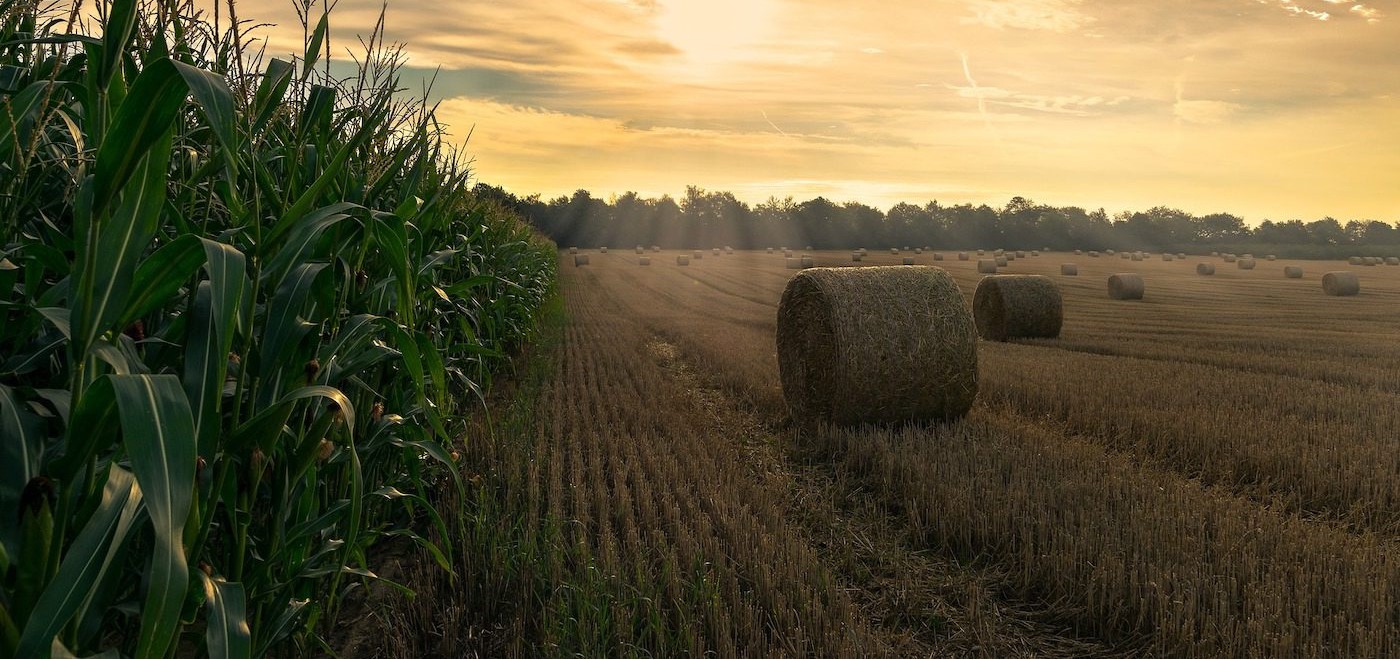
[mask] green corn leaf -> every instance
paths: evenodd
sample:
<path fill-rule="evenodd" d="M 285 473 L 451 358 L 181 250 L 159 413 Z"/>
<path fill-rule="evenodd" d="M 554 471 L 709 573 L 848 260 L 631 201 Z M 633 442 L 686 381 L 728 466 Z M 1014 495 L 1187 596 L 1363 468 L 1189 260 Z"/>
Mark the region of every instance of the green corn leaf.
<path fill-rule="evenodd" d="M 88 603 L 93 591 L 108 568 L 116 546 L 124 542 L 132 519 L 134 507 L 141 501 L 142 493 L 130 471 L 114 466 L 108 474 L 99 506 L 67 551 L 57 574 L 40 597 L 24 629 L 18 649 L 19 657 L 49 657 L 56 634 Z"/>
<path fill-rule="evenodd" d="M 314 398 L 324 398 L 337 405 L 344 414 L 347 427 L 353 429 L 355 416 L 353 406 L 343 392 L 337 388 L 321 385 L 314 385 L 299 388 L 285 395 L 274 404 L 264 409 L 257 415 L 240 426 L 230 435 L 229 445 L 230 451 L 239 452 L 248 451 L 255 445 L 269 453 L 279 437 L 294 404 L 300 400 Z"/>
<path fill-rule="evenodd" d="M 205 593 L 208 622 L 206 633 L 207 652 L 210 658 L 249 658 L 251 651 L 251 636 L 247 620 L 245 592 L 242 585 L 212 578 L 200 573 Z"/>
<path fill-rule="evenodd" d="M 107 20 L 104 26 L 101 57 L 98 61 L 95 73 L 99 89 L 105 90 L 109 87 L 111 80 L 121 63 L 127 45 L 136 27 L 137 19 L 138 0 L 113 0 L 108 10 Z"/>
<path fill-rule="evenodd" d="M 70 481 L 85 467 L 99 449 L 106 449 L 114 446 L 119 426 L 113 422 L 116 414 L 116 402 L 110 378 L 102 377 L 93 382 L 72 409 L 72 415 L 67 431 L 63 453 L 47 465 L 47 473 L 63 482 Z"/>
<path fill-rule="evenodd" d="M 329 11 L 323 11 L 322 15 L 308 41 L 304 54 L 304 62 L 302 78 L 303 82 L 308 78 L 320 56 L 322 47 L 328 30 Z"/>
<path fill-rule="evenodd" d="M 281 368 L 292 350 L 309 329 L 308 325 L 300 316 L 305 308 L 316 280 L 329 264 L 323 263 L 306 263 L 297 266 L 285 277 L 275 293 L 269 307 L 259 367 L 263 374 L 270 374 Z"/>
<path fill-rule="evenodd" d="M 166 134 L 156 138 L 155 147 L 141 161 L 139 172 L 123 190 L 120 207 L 106 221 L 95 224 L 96 243 L 85 251 L 79 285 L 82 294 L 74 302 L 73 319 L 75 332 L 72 355 L 81 359 L 97 337 L 117 325 L 128 305 L 138 261 L 148 246 L 157 228 L 160 214 L 165 202 L 170 152 L 170 135 Z M 134 290 L 139 295 L 146 292 L 142 287 Z"/>
<path fill-rule="evenodd" d="M 292 205 L 287 208 L 266 237 L 267 240 L 273 240 L 290 229 L 305 216 L 317 202 L 319 197 L 332 182 L 340 178 L 343 169 L 350 158 L 371 135 L 375 124 L 366 120 L 352 137 L 346 141 L 314 182 L 308 186 Z M 378 114 L 388 103 L 388 98 L 382 98 L 376 102 L 375 109 L 369 114 Z"/>
<path fill-rule="evenodd" d="M 11 547 L 13 554 L 18 555 L 18 539 L 16 526 L 12 523 L 14 512 L 18 510 L 21 491 L 35 475 L 39 474 L 40 460 L 45 447 L 42 420 L 31 414 L 19 402 L 11 388 L 0 384 L 0 519 L 7 523 L 0 527 L 0 542 Z"/>
<path fill-rule="evenodd" d="M 178 630 L 179 619 L 188 586 L 188 567 L 182 544 L 194 489 L 196 438 L 189 403 L 178 379 L 170 375 L 135 375 L 131 376 L 110 376 L 116 398 L 123 436 L 137 480 L 143 491 L 155 535 L 149 583 L 136 650 L 138 657 L 163 656 L 169 651 Z"/>
<path fill-rule="evenodd" d="M 211 283 L 202 280 L 197 286 L 191 310 L 185 345 L 183 382 L 188 400 L 192 402 L 195 428 L 198 433 L 197 452 L 199 456 L 213 456 L 218 433 L 219 411 L 227 366 L 227 351 L 220 345 L 218 319 L 213 309 Z"/>
<path fill-rule="evenodd" d="M 345 202 L 341 202 L 320 208 L 306 215 L 286 237 L 284 244 L 263 270 L 268 281 L 279 282 L 292 265 L 306 261 L 306 255 L 322 232 L 337 223 L 350 217 L 344 212 L 364 208 L 356 204 Z"/>
<path fill-rule="evenodd" d="M 96 216 L 101 216 L 127 181 L 136 171 L 140 162 L 166 134 L 183 107 L 189 89 L 169 58 L 150 63 L 133 82 L 130 95 L 141 102 L 124 104 L 119 108 L 105 139 L 98 148 L 93 179 L 93 196 L 91 206 Z M 162 150 L 168 159 L 168 148 Z"/>
<path fill-rule="evenodd" d="M 282 102 L 294 71 L 294 66 L 285 60 L 274 58 L 269 63 L 262 80 L 255 94 L 253 106 L 255 114 L 253 134 L 259 136 L 276 111 L 282 106 Z"/>
<path fill-rule="evenodd" d="M 123 328 L 135 321 L 170 303 L 205 259 L 200 238 L 190 234 L 185 234 L 157 249 L 136 268 L 130 288 L 131 293 L 115 327 Z"/>
<path fill-rule="evenodd" d="M 373 225 L 373 234 L 387 266 L 394 272 L 398 287 L 398 322 L 411 326 L 414 317 L 415 285 L 412 269 L 409 262 L 407 230 L 402 220 L 393 214 L 375 213 Z"/>
<path fill-rule="evenodd" d="M 225 154 L 228 165 L 232 170 L 237 171 L 239 149 L 240 145 L 236 123 L 236 114 L 233 93 L 223 77 L 208 71 L 177 61 L 172 61 L 176 69 L 184 80 L 192 97 L 204 112 L 208 125 L 216 136 Z"/>

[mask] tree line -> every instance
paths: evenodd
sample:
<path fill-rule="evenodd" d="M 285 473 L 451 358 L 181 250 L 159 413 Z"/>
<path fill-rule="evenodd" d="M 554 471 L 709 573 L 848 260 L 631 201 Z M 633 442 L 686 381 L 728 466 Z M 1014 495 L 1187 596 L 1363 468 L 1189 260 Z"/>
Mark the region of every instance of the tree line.
<path fill-rule="evenodd" d="M 475 191 L 515 209 L 560 246 L 600 247 L 660 246 L 669 249 L 702 249 L 725 246 L 746 249 L 787 246 L 826 249 L 932 246 L 945 249 L 1003 248 L 1007 249 L 1197 251 L 1206 250 L 1269 253 L 1298 257 L 1334 258 L 1352 255 L 1381 256 L 1400 253 L 1400 225 L 1376 220 L 1266 220 L 1253 228 L 1240 217 L 1227 213 L 1197 215 L 1160 205 L 1145 211 L 1113 213 L 1071 206 L 1055 207 L 1014 196 L 1002 209 L 983 204 L 898 203 L 885 211 L 859 202 L 836 202 L 820 197 L 796 203 L 791 197 L 750 205 L 725 192 L 708 191 L 691 185 L 682 198 L 644 198 L 631 191 L 604 201 L 585 190 L 547 200 L 537 195 L 519 197 L 497 186 L 479 183 Z"/>

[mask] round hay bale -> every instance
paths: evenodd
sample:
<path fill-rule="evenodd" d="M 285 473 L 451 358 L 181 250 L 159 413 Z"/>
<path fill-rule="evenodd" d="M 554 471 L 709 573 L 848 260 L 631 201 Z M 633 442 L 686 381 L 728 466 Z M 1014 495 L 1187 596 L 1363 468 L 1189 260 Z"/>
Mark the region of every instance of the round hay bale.
<path fill-rule="evenodd" d="M 1094 258 L 1098 258 L 1101 254 L 1097 251 L 1090 251 L 1088 254 L 1089 257 Z"/>
<path fill-rule="evenodd" d="M 713 248 L 711 253 L 715 256 L 720 256 L 721 252 L 720 248 Z"/>
<path fill-rule="evenodd" d="M 766 250 L 767 254 L 772 254 L 774 253 L 774 249 L 772 247 L 768 247 Z"/>
<path fill-rule="evenodd" d="M 1115 254 L 1115 250 L 1111 249 L 1109 249 L 1104 252 L 1108 255 L 1111 256 Z"/>
<path fill-rule="evenodd" d="M 1400 257 L 1395 256 L 1391 256 L 1384 259 L 1384 264 L 1394 266 L 1400 265 Z"/>
<path fill-rule="evenodd" d="M 1167 253 L 1163 253 L 1161 256 L 1162 261 L 1166 262 L 1170 262 L 1174 260 L 1174 255 Z"/>
<path fill-rule="evenodd" d="M 688 266 L 690 262 L 690 258 L 684 255 L 679 255 L 676 259 L 678 266 Z"/>
<path fill-rule="evenodd" d="M 568 250 L 569 255 L 574 255 L 578 254 L 578 250 L 577 247 L 572 247 L 568 248 Z"/>
<path fill-rule="evenodd" d="M 892 248 L 894 247 L 890 248 L 890 254 L 894 255 L 898 255 L 900 252 L 898 248 Z"/>
<path fill-rule="evenodd" d="M 1143 261 L 1143 254 L 1140 252 L 1135 252 L 1130 255 L 1131 261 L 1138 262 Z"/>
<path fill-rule="evenodd" d="M 1026 255 L 1024 251 L 1023 251 L 1017 250 L 1019 251 L 1015 251 L 1014 256 L 1016 258 L 1025 258 Z"/>
<path fill-rule="evenodd" d="M 1365 265 L 1370 266 L 1376 266 L 1381 264 L 1381 259 L 1378 257 L 1367 257 L 1366 260 Z"/>
<path fill-rule="evenodd" d="M 978 272 L 985 274 L 994 274 L 998 272 L 998 264 L 996 260 L 984 259 L 978 259 L 977 264 Z"/>
<path fill-rule="evenodd" d="M 960 251 L 958 254 L 958 261 L 966 261 L 970 260 L 969 252 L 964 251 Z"/>
<path fill-rule="evenodd" d="M 1039 275 L 998 275 L 982 278 L 975 291 L 972 307 L 979 336 L 989 340 L 1002 341 L 1012 338 L 1053 338 L 1059 335 L 1063 319 L 1063 306 L 1059 288 L 1052 279 Z"/>
<path fill-rule="evenodd" d="M 918 247 L 914 248 L 914 252 L 917 256 L 917 254 L 922 254 L 923 250 L 922 248 L 916 248 Z"/>
<path fill-rule="evenodd" d="M 1334 271 L 1324 274 L 1322 281 L 1323 290 L 1327 295 L 1336 296 L 1353 296 L 1358 294 L 1360 290 L 1359 278 L 1354 272 L 1346 271 Z"/>
<path fill-rule="evenodd" d="M 1219 257 L 1220 255 L 1218 251 L 1212 251 L 1210 254 L 1211 257 Z"/>
<path fill-rule="evenodd" d="M 726 254 L 731 255 L 735 252 L 733 248 L 729 246 L 725 246 L 724 250 Z"/>
<path fill-rule="evenodd" d="M 993 256 L 1004 256 L 1005 254 L 1005 250 L 1003 249 L 997 249 L 993 251 Z"/>
<path fill-rule="evenodd" d="M 903 257 L 902 262 L 903 265 L 910 266 L 914 265 L 915 261 L 913 257 L 909 256 L 905 256 L 907 257 Z"/>
<path fill-rule="evenodd" d="M 1348 259 L 1349 265 L 1363 265 L 1363 258 L 1359 256 L 1353 256 Z"/>
<path fill-rule="evenodd" d="M 644 253 L 645 249 L 641 246 L 640 245 L 635 247 L 634 252 L 639 255 Z"/>
<path fill-rule="evenodd" d="M 657 253 L 661 252 L 661 247 L 659 245 L 655 245 L 651 246 L 651 248 L 652 253 Z"/>
<path fill-rule="evenodd" d="M 590 261 L 589 255 L 586 254 L 574 255 L 574 264 L 576 267 L 584 265 L 588 265 Z"/>
<path fill-rule="evenodd" d="M 800 266 L 805 269 L 815 267 L 814 258 L 806 255 L 803 255 L 800 259 Z"/>
<path fill-rule="evenodd" d="M 651 265 L 651 261 L 650 257 L 643 256 L 638 258 L 638 262 L 639 266 L 647 266 Z"/>
<path fill-rule="evenodd" d="M 1179 260 L 1183 260 L 1187 257 L 1185 253 L 1177 253 L 1175 258 Z"/>
<path fill-rule="evenodd" d="M 1225 254 L 1223 257 L 1224 262 L 1229 263 L 1234 263 L 1237 261 L 1237 257 L 1233 254 Z"/>
<path fill-rule="evenodd" d="M 1251 254 L 1253 253 L 1248 253 L 1241 255 L 1241 258 L 1246 259 L 1255 259 L 1254 255 Z"/>
<path fill-rule="evenodd" d="M 600 248 L 600 253 L 603 254 L 607 254 L 609 249 L 605 246 L 601 247 Z"/>
<path fill-rule="evenodd" d="M 858 251 L 864 256 L 868 255 L 868 249 L 864 247 L 860 247 Z"/>
<path fill-rule="evenodd" d="M 984 256 L 986 251 L 982 249 L 978 249 L 977 251 L 977 255 L 980 256 Z"/>
<path fill-rule="evenodd" d="M 1008 265 L 1009 261 L 1007 257 L 1003 255 L 1004 256 L 998 256 L 994 258 L 995 264 L 999 267 L 1004 267 Z"/>
<path fill-rule="evenodd" d="M 1081 249 L 1077 249 L 1073 251 L 1075 255 L 1082 255 L 1083 253 Z"/>
<path fill-rule="evenodd" d="M 902 249 L 902 251 L 909 251 L 910 249 L 910 247 L 906 245 Z"/>
<path fill-rule="evenodd" d="M 691 257 L 696 260 L 701 260 L 704 256 L 704 252 L 701 250 L 693 250 Z"/>
<path fill-rule="evenodd" d="M 1032 257 L 1039 257 L 1040 255 L 1040 251 L 1032 251 L 1031 254 Z"/>
<path fill-rule="evenodd" d="M 861 262 L 863 255 L 858 251 L 854 251 L 851 256 L 851 262 Z"/>
<path fill-rule="evenodd" d="M 783 246 L 779 248 L 779 250 L 785 252 L 785 253 L 789 251 L 789 248 L 785 246 Z"/>
<path fill-rule="evenodd" d="M 1143 298 L 1145 286 L 1142 276 L 1135 273 L 1121 273 L 1112 275 L 1108 279 L 1108 294 L 1111 299 L 1118 300 L 1139 300 Z"/>
<path fill-rule="evenodd" d="M 1237 260 L 1237 267 L 1242 270 L 1251 270 L 1255 268 L 1256 264 L 1256 260 L 1252 258 L 1242 258 Z"/>
<path fill-rule="evenodd" d="M 785 258 L 792 258 L 793 256 L 793 251 L 784 249 L 783 252 Z"/>
<path fill-rule="evenodd" d="M 1007 253 L 1002 256 L 1009 262 L 1015 261 L 1018 258 L 1012 253 Z"/>
<path fill-rule="evenodd" d="M 1216 269 L 1214 264 L 1202 262 L 1197 264 L 1196 271 L 1198 275 L 1214 275 Z"/>
<path fill-rule="evenodd" d="M 1077 264 L 1069 263 L 1061 264 L 1060 271 L 1061 275 L 1072 276 L 1077 276 L 1078 272 Z"/>
<path fill-rule="evenodd" d="M 931 254 L 934 261 L 943 261 L 945 256 L 941 253 L 936 252 Z"/>
<path fill-rule="evenodd" d="M 785 258 L 785 267 L 788 269 L 802 269 L 802 260 L 799 258 Z"/>
<path fill-rule="evenodd" d="M 975 400 L 977 389 L 977 338 L 973 320 L 959 287 L 947 272 L 935 267 L 812 268 L 790 279 L 778 308 L 776 343 L 783 393 L 795 423 L 806 428 L 824 421 L 844 426 L 865 423 L 883 424 L 954 419 L 965 415 Z"/>
<path fill-rule="evenodd" d="M 804 250 L 809 252 L 813 250 L 813 246 L 811 245 L 807 245 L 804 249 Z"/>
<path fill-rule="evenodd" d="M 1299 279 L 1303 277 L 1303 267 L 1295 265 L 1291 265 L 1289 266 L 1285 266 L 1283 271 L 1286 278 L 1295 279 Z"/>
<path fill-rule="evenodd" d="M 1131 257 L 1130 253 L 1124 252 L 1120 253 L 1119 254 L 1120 258 L 1124 260 L 1127 260 Z"/>
<path fill-rule="evenodd" d="M 1272 254 L 1270 254 L 1265 257 L 1267 261 L 1275 261 L 1276 259 L 1276 255 Z"/>

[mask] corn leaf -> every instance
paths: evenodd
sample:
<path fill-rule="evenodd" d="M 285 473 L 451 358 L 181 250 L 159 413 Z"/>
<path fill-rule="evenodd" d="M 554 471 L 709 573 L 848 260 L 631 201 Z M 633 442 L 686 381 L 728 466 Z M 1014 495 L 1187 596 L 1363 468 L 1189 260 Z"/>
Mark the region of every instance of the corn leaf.
<path fill-rule="evenodd" d="M 245 595 L 243 585 L 209 577 L 201 573 L 208 614 L 208 623 L 206 631 L 206 642 L 209 658 L 249 658 L 251 651 L 251 637 L 247 619 Z"/>

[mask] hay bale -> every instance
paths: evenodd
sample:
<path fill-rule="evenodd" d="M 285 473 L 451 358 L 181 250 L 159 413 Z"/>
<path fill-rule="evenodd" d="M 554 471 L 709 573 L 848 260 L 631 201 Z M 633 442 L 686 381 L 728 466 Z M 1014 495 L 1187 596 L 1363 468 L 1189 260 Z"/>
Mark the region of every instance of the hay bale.
<path fill-rule="evenodd" d="M 1276 255 L 1272 254 L 1270 254 L 1265 257 L 1267 261 L 1275 261 L 1276 259 Z"/>
<path fill-rule="evenodd" d="M 1089 257 L 1094 258 L 1098 258 L 1101 254 L 1097 251 L 1090 251 L 1088 254 Z"/>
<path fill-rule="evenodd" d="M 900 252 L 898 248 L 892 248 L 894 247 L 890 248 L 890 254 L 893 255 L 898 255 Z"/>
<path fill-rule="evenodd" d="M 1180 260 L 1184 260 L 1186 258 L 1186 254 L 1182 252 L 1180 252 L 1176 254 L 1176 259 Z"/>
<path fill-rule="evenodd" d="M 712 248 L 712 252 L 713 256 L 720 256 L 721 252 L 720 248 Z"/>
<path fill-rule="evenodd" d="M 1198 275 L 1214 275 L 1216 269 L 1214 264 L 1199 262 L 1196 267 L 1196 271 Z"/>
<path fill-rule="evenodd" d="M 783 252 L 785 258 L 792 258 L 794 253 L 790 250 L 786 250 L 786 248 Z"/>
<path fill-rule="evenodd" d="M 1111 299 L 1118 300 L 1139 300 L 1143 298 L 1145 286 L 1142 276 L 1135 273 L 1118 273 L 1110 276 L 1108 280 L 1108 294 Z"/>
<path fill-rule="evenodd" d="M 863 255 L 858 251 L 854 251 L 851 256 L 851 262 L 861 262 Z"/>
<path fill-rule="evenodd" d="M 1348 259 L 1349 265 L 1363 265 L 1363 258 L 1359 256 L 1353 256 Z"/>
<path fill-rule="evenodd" d="M 1018 250 L 1014 253 L 1014 258 L 1025 258 L 1026 255 L 1024 251 Z"/>
<path fill-rule="evenodd" d="M 923 250 L 924 249 L 916 247 L 915 249 L 914 247 L 914 252 L 917 256 L 917 254 L 922 254 Z"/>
<path fill-rule="evenodd" d="M 1119 253 L 1120 258 L 1124 260 L 1128 260 L 1131 256 L 1130 253 L 1126 252 L 1121 252 L 1123 253 Z"/>
<path fill-rule="evenodd" d="M 1140 252 L 1135 252 L 1130 255 L 1131 261 L 1138 262 L 1143 261 L 1143 254 Z"/>
<path fill-rule="evenodd" d="M 1104 252 L 1108 255 L 1111 256 L 1115 254 L 1115 250 L 1111 249 L 1109 249 Z"/>
<path fill-rule="evenodd" d="M 997 275 L 983 278 L 976 288 L 973 300 L 975 323 L 980 336 L 988 340 L 1003 341 L 1012 338 L 1053 338 L 1059 335 L 1063 318 L 1062 298 L 1058 286 L 1050 278 L 1039 275 Z"/>
<path fill-rule="evenodd" d="M 978 249 L 977 251 L 977 255 L 980 256 L 984 256 L 986 251 L 982 249 Z"/>
<path fill-rule="evenodd" d="M 1234 263 L 1237 261 L 1237 257 L 1233 254 L 1225 254 L 1223 257 L 1224 262 L 1229 263 Z"/>
<path fill-rule="evenodd" d="M 1220 253 L 1217 251 L 1212 251 L 1210 255 L 1212 257 L 1219 257 Z"/>
<path fill-rule="evenodd" d="M 906 251 L 906 252 L 910 250 L 910 247 L 906 245 L 902 249 L 902 251 Z"/>
<path fill-rule="evenodd" d="M 1295 279 L 1299 279 L 1303 277 L 1303 267 L 1295 265 L 1285 266 L 1283 271 L 1286 278 Z"/>
<path fill-rule="evenodd" d="M 958 254 L 958 261 L 966 261 L 970 260 L 970 256 L 968 252 L 964 251 L 960 251 Z"/>
<path fill-rule="evenodd" d="M 1077 276 L 1078 272 L 1077 264 L 1069 263 L 1061 264 L 1060 271 L 1061 275 L 1072 276 Z"/>
<path fill-rule="evenodd" d="M 998 264 L 996 260 L 984 259 L 978 259 L 977 264 L 978 272 L 986 274 L 994 274 L 998 272 Z"/>
<path fill-rule="evenodd" d="M 1256 264 L 1256 260 L 1252 258 L 1242 258 L 1237 260 L 1237 267 L 1242 270 L 1251 270 L 1255 268 Z"/>
<path fill-rule="evenodd" d="M 1005 254 L 1005 250 L 1003 249 L 997 249 L 993 251 L 993 256 L 1004 256 Z"/>
<path fill-rule="evenodd" d="M 1334 271 L 1324 274 L 1322 280 L 1323 290 L 1327 295 L 1336 296 L 1353 296 L 1358 294 L 1360 290 L 1359 278 L 1354 272 L 1346 271 Z"/>
<path fill-rule="evenodd" d="M 772 254 L 774 253 L 774 249 L 771 247 L 767 247 L 766 250 L 767 254 Z"/>
<path fill-rule="evenodd" d="M 638 258 L 638 262 L 639 266 L 647 266 L 651 265 L 651 261 L 650 257 L 643 256 Z"/>
<path fill-rule="evenodd" d="M 815 266 L 814 258 L 806 255 L 804 255 L 799 259 L 801 268 L 811 268 Z"/>
<path fill-rule="evenodd" d="M 808 428 L 822 422 L 844 425 L 956 419 L 967 413 L 977 394 L 977 339 L 973 320 L 959 288 L 947 272 L 935 267 L 812 268 L 792 278 L 782 295 L 777 318 L 777 352 L 784 397 L 796 424 Z"/>
<path fill-rule="evenodd" d="M 1167 253 L 1163 253 L 1161 256 L 1162 261 L 1166 262 L 1170 262 L 1174 260 L 1174 255 Z"/>
<path fill-rule="evenodd" d="M 932 257 L 934 261 L 943 261 L 945 256 L 941 253 L 934 252 L 936 253 L 932 253 Z"/>
<path fill-rule="evenodd" d="M 607 254 L 609 249 L 605 246 L 601 247 L 600 248 L 600 253 L 603 254 Z"/>
<path fill-rule="evenodd" d="M 1011 253 L 1007 253 L 1002 256 L 1009 262 L 1015 261 L 1017 257 Z"/>
<path fill-rule="evenodd" d="M 657 253 L 661 252 L 661 249 L 659 245 L 655 245 L 651 246 L 651 248 L 652 253 Z"/>
<path fill-rule="evenodd" d="M 698 260 L 702 260 L 704 256 L 704 252 L 701 250 L 694 250 L 691 255 L 692 259 Z"/>
<path fill-rule="evenodd" d="M 1075 255 L 1082 255 L 1083 253 L 1081 249 L 1077 249 L 1073 251 Z"/>
<path fill-rule="evenodd" d="M 641 255 L 646 251 L 644 250 L 643 246 L 637 245 L 634 250 L 635 254 Z"/>
<path fill-rule="evenodd" d="M 915 261 L 913 257 L 907 256 L 902 258 L 902 264 L 908 266 L 914 265 Z"/>
<path fill-rule="evenodd" d="M 584 265 L 588 265 L 590 261 L 589 255 L 586 254 L 574 255 L 574 264 L 576 267 Z"/>
<path fill-rule="evenodd" d="M 1040 251 L 1034 251 L 1034 249 L 1031 253 L 1032 258 L 1033 257 L 1039 257 L 1040 255 Z"/>
<path fill-rule="evenodd" d="M 577 247 L 572 247 L 568 248 L 568 250 L 569 255 L 574 255 L 578 254 L 578 250 Z"/>
<path fill-rule="evenodd" d="M 807 245 L 804 249 L 805 251 L 809 251 L 807 252 L 813 251 L 813 246 L 811 245 Z"/>
<path fill-rule="evenodd" d="M 999 267 L 1004 267 L 1008 265 L 1009 261 L 1007 257 L 1003 255 L 1004 256 L 998 256 L 994 258 L 995 264 Z"/>
<path fill-rule="evenodd" d="M 1394 256 L 1385 257 L 1384 262 L 1387 265 L 1395 266 L 1400 265 L 1400 257 Z"/>
<path fill-rule="evenodd" d="M 676 259 L 678 266 L 688 266 L 690 263 L 690 258 L 684 255 L 679 255 Z"/>
<path fill-rule="evenodd" d="M 734 253 L 734 249 L 730 246 L 726 246 L 725 245 L 724 250 L 726 254 L 731 255 Z"/>
<path fill-rule="evenodd" d="M 1376 266 L 1381 264 L 1381 259 L 1378 257 L 1367 257 L 1365 265 L 1370 266 Z"/>
<path fill-rule="evenodd" d="M 785 258 L 785 267 L 788 269 L 802 269 L 801 259 L 799 258 Z"/>

